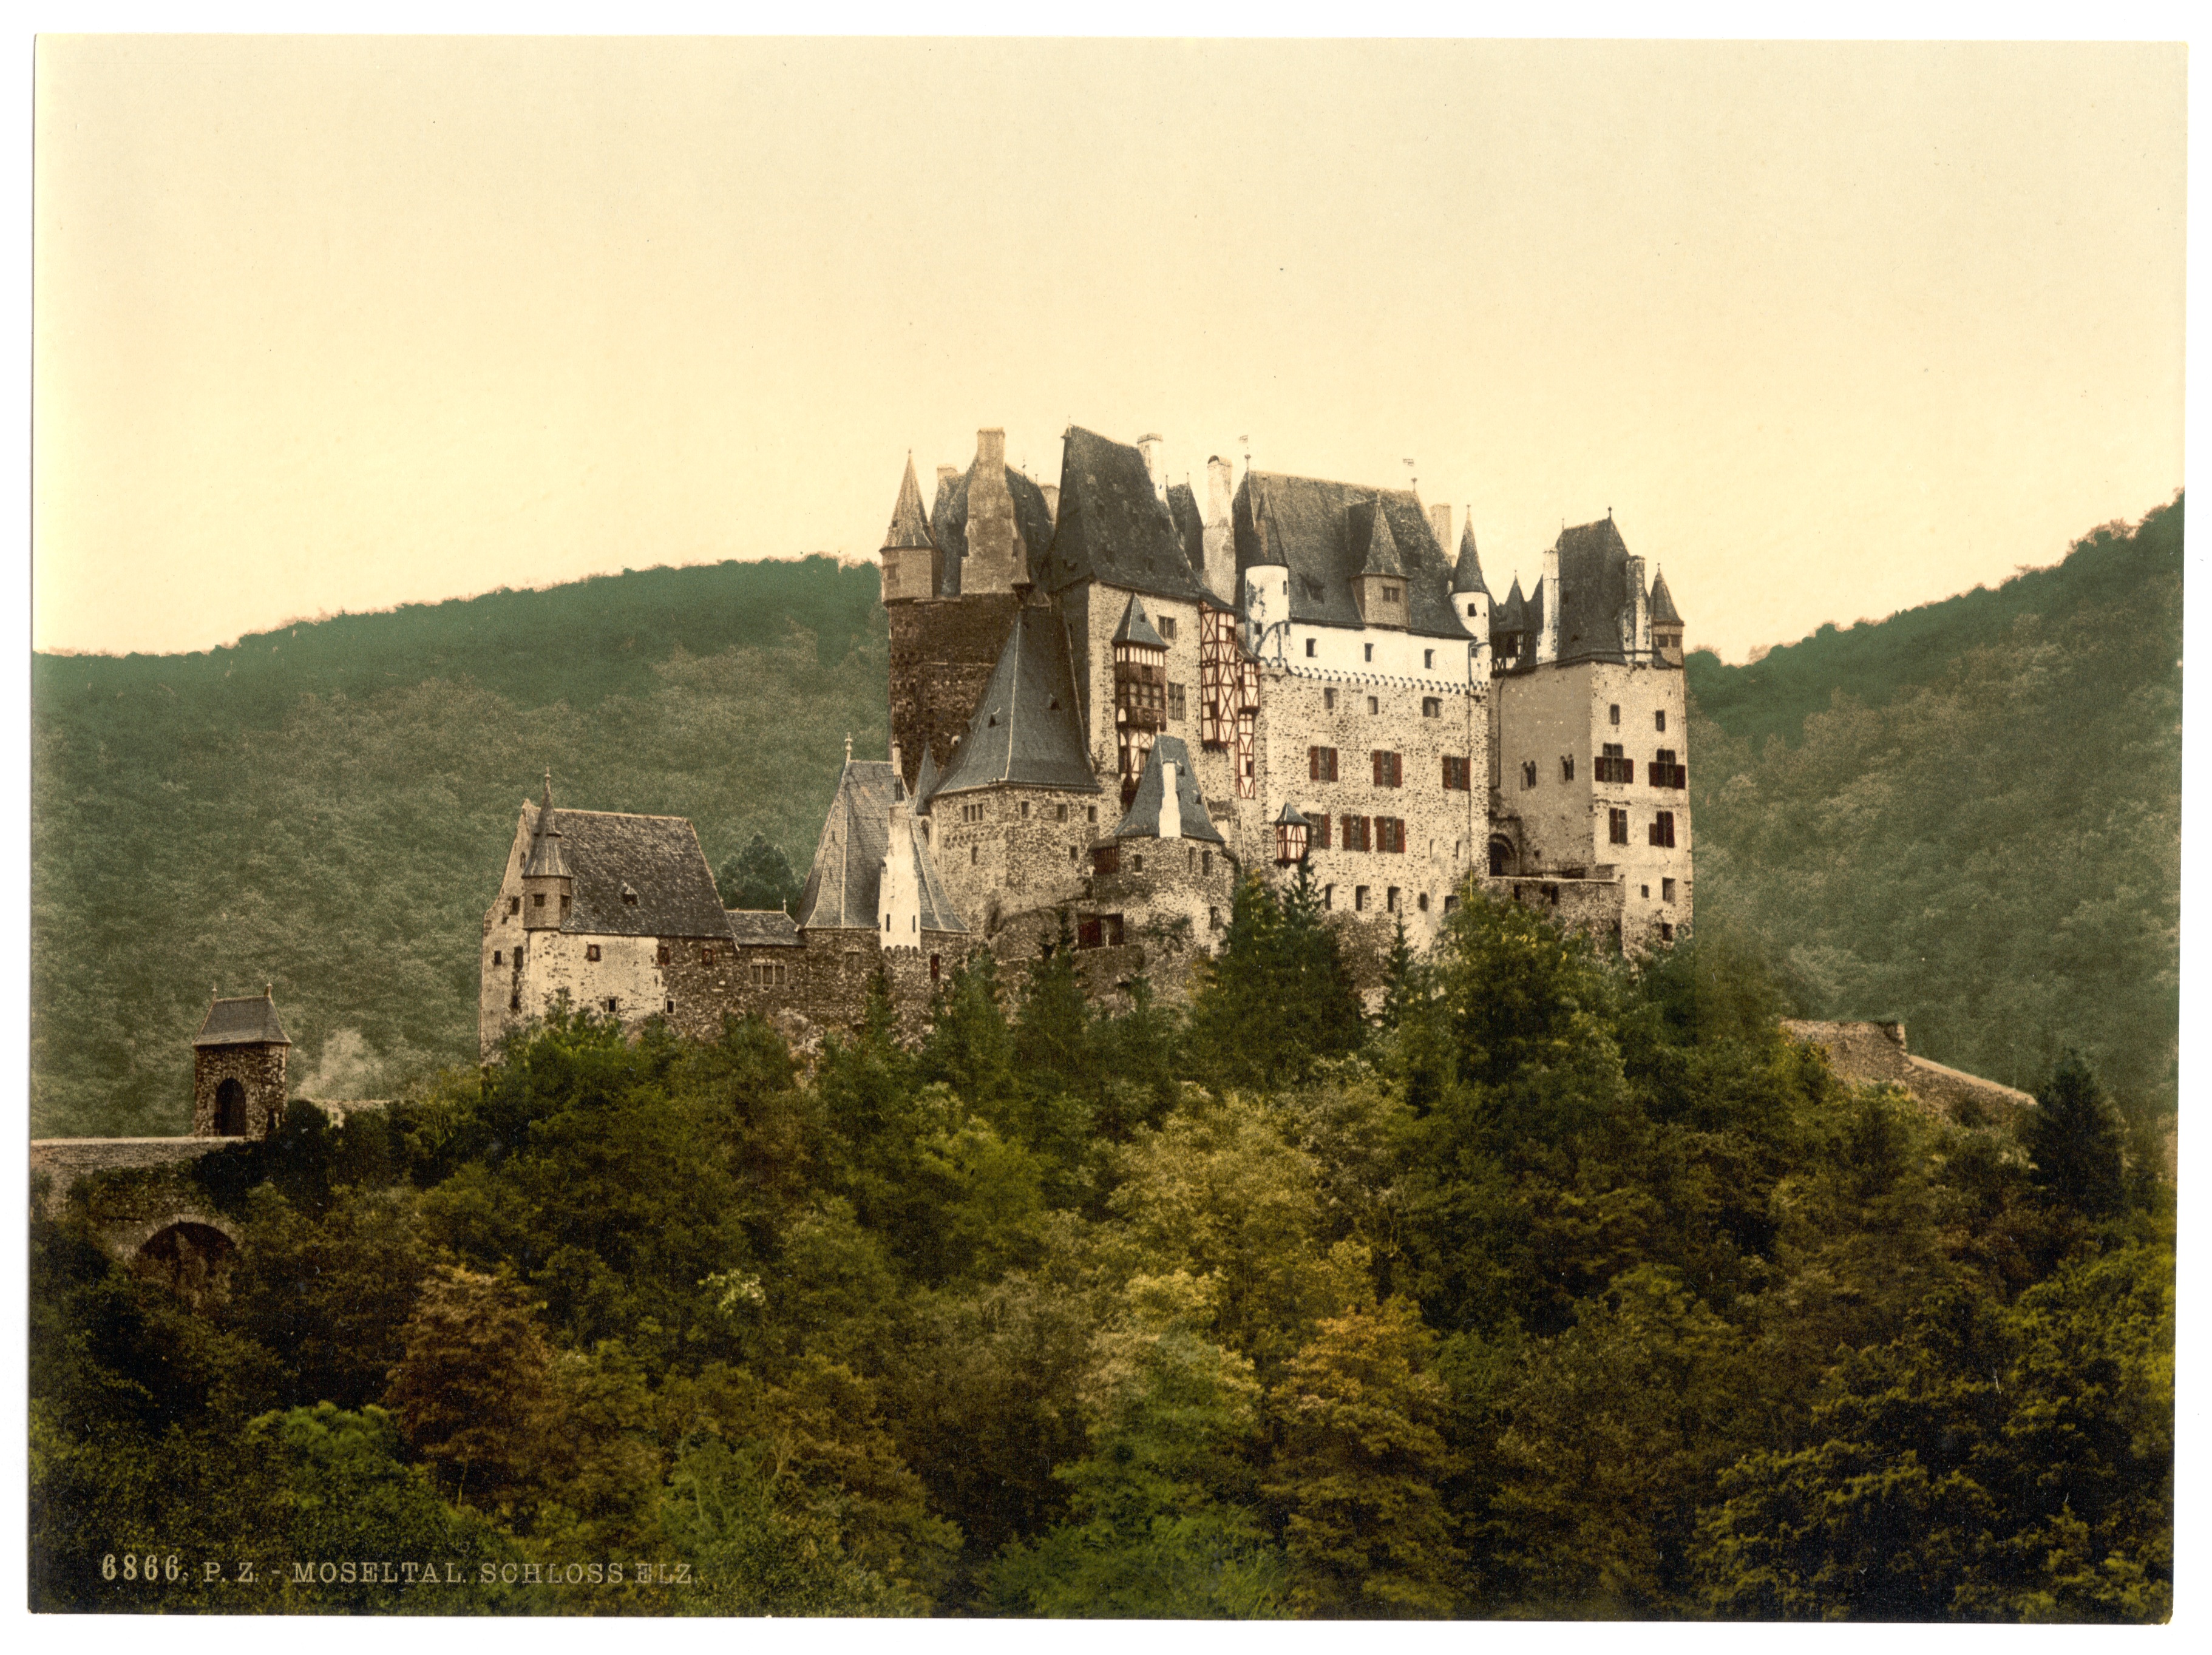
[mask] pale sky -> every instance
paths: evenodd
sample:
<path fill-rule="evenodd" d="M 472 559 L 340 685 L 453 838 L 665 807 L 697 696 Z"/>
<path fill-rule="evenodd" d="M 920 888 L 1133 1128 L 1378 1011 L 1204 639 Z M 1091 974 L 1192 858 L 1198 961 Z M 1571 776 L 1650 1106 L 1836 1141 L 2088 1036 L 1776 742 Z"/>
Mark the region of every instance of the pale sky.
<path fill-rule="evenodd" d="M 1664 568 L 1691 635 L 1729 658 L 2054 562 L 2075 535 L 2166 501 L 2182 482 L 2185 57 L 2180 46 L 546 40 L 48 37 L 39 51 L 35 138 L 34 640 L 40 649 L 200 650 L 294 618 L 729 557 L 875 554 L 904 464 L 968 465 L 978 426 L 1004 426 L 1011 459 L 1055 482 L 1064 427 L 1165 436 L 1171 472 L 1202 478 L 1206 457 L 1395 487 L 1469 507 L 1493 590 L 1533 578 L 1559 526 L 1613 512 L 1632 549 Z"/>

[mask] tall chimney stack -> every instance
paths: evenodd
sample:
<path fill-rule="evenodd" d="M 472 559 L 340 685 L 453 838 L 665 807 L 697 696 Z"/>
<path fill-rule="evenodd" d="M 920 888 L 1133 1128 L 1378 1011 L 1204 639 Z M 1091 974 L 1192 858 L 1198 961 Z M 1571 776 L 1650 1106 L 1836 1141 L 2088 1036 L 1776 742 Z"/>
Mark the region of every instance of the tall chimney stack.
<path fill-rule="evenodd" d="M 1428 506 L 1428 515 L 1432 532 L 1437 543 L 1448 555 L 1452 551 L 1451 533 L 1452 510 L 1449 504 L 1438 503 Z"/>
<path fill-rule="evenodd" d="M 1006 592 L 1030 584 L 1025 550 L 1017 525 L 1005 464 L 1005 437 L 1003 428 L 984 428 L 978 431 L 976 458 L 969 477 L 966 557 L 963 566 L 963 593 Z"/>
<path fill-rule="evenodd" d="M 1231 460 L 1216 455 L 1208 459 L 1206 500 L 1202 531 L 1203 562 L 1202 578 L 1216 597 L 1234 607 L 1237 601 L 1233 533 L 1233 468 Z"/>
<path fill-rule="evenodd" d="M 1149 433 L 1139 438 L 1135 445 L 1141 452 L 1152 485 L 1163 505 L 1166 503 L 1168 486 L 1163 472 L 1163 453 L 1164 440 L 1158 433 Z"/>

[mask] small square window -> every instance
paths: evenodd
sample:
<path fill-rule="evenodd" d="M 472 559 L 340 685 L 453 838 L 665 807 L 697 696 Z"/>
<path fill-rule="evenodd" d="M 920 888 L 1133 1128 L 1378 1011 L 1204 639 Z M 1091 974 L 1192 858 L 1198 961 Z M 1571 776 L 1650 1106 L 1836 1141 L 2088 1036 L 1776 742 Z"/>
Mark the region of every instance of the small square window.
<path fill-rule="evenodd" d="M 1561 773 L 1563 783 L 1574 781 L 1575 761 L 1571 755 L 1561 755 Z"/>
<path fill-rule="evenodd" d="M 1609 843 L 1626 846 L 1629 843 L 1628 830 L 1628 812 L 1624 809 L 1608 809 Z M 1644 896 L 1649 897 L 1648 886 L 1644 891 Z"/>
<path fill-rule="evenodd" d="M 1176 621 L 1171 617 L 1163 616 L 1159 619 L 1158 628 L 1164 640 L 1171 643 L 1176 639 Z"/>
<path fill-rule="evenodd" d="M 587 944 L 586 951 L 586 961 L 599 961 L 601 958 L 601 949 L 599 944 Z"/>
<path fill-rule="evenodd" d="M 1437 697 L 1424 697 L 1422 703 L 1422 717 L 1428 718 L 1437 718 L 1441 717 L 1441 700 Z"/>
<path fill-rule="evenodd" d="M 1617 726 L 1621 723 L 1620 708 L 1618 704 L 1611 704 L 1608 708 L 1609 722 L 1613 726 Z"/>
<path fill-rule="evenodd" d="M 1097 808 L 1095 804 L 1086 807 L 1087 813 L 1086 819 L 1088 822 L 1095 824 L 1098 821 Z"/>
<path fill-rule="evenodd" d="M 672 997 L 665 1000 L 665 1012 L 672 1015 L 676 1009 L 676 1003 Z"/>
<path fill-rule="evenodd" d="M 1364 646 L 1364 660 L 1371 664 L 1373 658 L 1373 652 L 1374 646 L 1372 643 L 1368 643 Z"/>
<path fill-rule="evenodd" d="M 1425 669 L 1433 669 L 1434 664 L 1434 649 L 1424 649 L 1423 655 L 1424 658 L 1423 664 Z"/>
<path fill-rule="evenodd" d="M 1368 713 L 1371 716 L 1379 715 L 1379 698 L 1370 695 L 1366 698 Z"/>
<path fill-rule="evenodd" d="M 1324 885 L 1322 893 L 1324 910 L 1334 910 L 1334 883 Z"/>
<path fill-rule="evenodd" d="M 1419 912 L 1425 912 L 1429 911 L 1430 906 L 1430 895 L 1423 891 L 1417 898 L 1417 907 Z"/>
<path fill-rule="evenodd" d="M 1131 858 L 1133 872 L 1141 874 L 1144 867 L 1144 861 L 1142 854 L 1133 854 Z"/>
<path fill-rule="evenodd" d="M 1662 941 L 1670 943 L 1674 940 L 1674 926 L 1669 923 L 1662 921 L 1659 926 Z"/>
<path fill-rule="evenodd" d="M 1055 808 L 1055 818 L 1057 821 L 1065 822 L 1069 819 L 1069 807 L 1065 803 L 1060 803 Z"/>
<path fill-rule="evenodd" d="M 1024 800 L 1020 803 L 1019 813 L 1021 820 L 1028 820 L 1031 815 L 1031 805 L 1030 801 Z"/>
<path fill-rule="evenodd" d="M 1650 894 L 1650 886 L 1643 883 L 1640 887 L 1641 897 L 1645 900 L 1649 900 Z"/>
<path fill-rule="evenodd" d="M 1316 640 L 1311 637 L 1305 640 L 1304 648 L 1305 656 L 1310 658 L 1315 657 L 1316 653 Z"/>
<path fill-rule="evenodd" d="M 543 892 L 532 894 L 532 906 L 540 908 L 544 907 L 546 900 L 545 895 Z"/>
<path fill-rule="evenodd" d="M 1656 712 L 1655 715 L 1656 720 L 1656 729 L 1662 733 L 1667 730 L 1667 714 L 1663 709 Z"/>
<path fill-rule="evenodd" d="M 1369 888 L 1363 885 L 1355 887 L 1354 900 L 1354 911 L 1364 912 L 1367 909 L 1369 895 Z"/>
<path fill-rule="evenodd" d="M 1662 900 L 1670 903 L 1675 900 L 1675 881 L 1673 877 L 1662 878 Z"/>
<path fill-rule="evenodd" d="M 617 1013 L 619 1009 L 619 999 L 615 997 L 610 997 L 605 1003 L 605 1009 L 611 1014 Z"/>
<path fill-rule="evenodd" d="M 1336 707 L 1337 692 L 1334 688 L 1327 688 L 1323 693 L 1325 711 L 1334 711 Z"/>
<path fill-rule="evenodd" d="M 492 963 L 496 966 L 503 963 L 501 953 L 499 949 L 495 951 Z"/>
<path fill-rule="evenodd" d="M 1400 912 L 1400 888 L 1395 887 L 1387 888 L 1386 895 L 1386 911 L 1392 913 Z"/>
<path fill-rule="evenodd" d="M 509 914 L 518 913 L 521 906 L 521 898 L 518 895 L 510 898 L 507 911 Z"/>
<path fill-rule="evenodd" d="M 1537 785 L 1537 766 L 1534 761 L 1524 761 L 1522 766 L 1523 791 L 1534 789 Z"/>
<path fill-rule="evenodd" d="M 1220 908 L 1217 906 L 1210 906 L 1209 912 L 1210 929 L 1217 931 L 1224 929 Z"/>

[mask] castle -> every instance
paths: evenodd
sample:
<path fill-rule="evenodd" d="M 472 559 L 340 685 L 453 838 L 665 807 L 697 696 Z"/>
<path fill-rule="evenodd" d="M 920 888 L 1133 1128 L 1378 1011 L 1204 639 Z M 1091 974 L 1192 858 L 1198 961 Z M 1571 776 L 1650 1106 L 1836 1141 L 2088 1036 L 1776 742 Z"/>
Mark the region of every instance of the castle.
<path fill-rule="evenodd" d="M 727 1012 L 849 1022 L 880 973 L 903 1017 L 922 1015 L 936 982 L 977 946 L 1023 963 L 1066 931 L 1093 991 L 1108 994 L 1140 973 L 1173 997 L 1225 926 L 1240 877 L 1310 876 L 1363 985 L 1374 989 L 1400 925 L 1415 949 L 1429 943 L 1470 878 L 1635 950 L 1668 940 L 1692 913 L 1681 619 L 1662 579 L 1631 554 L 1611 518 L 1561 530 L 1531 591 L 1494 600 L 1481 571 L 1470 513 L 1452 547 L 1452 512 L 1413 492 L 1208 464 L 1204 494 L 1164 476 L 1157 436 L 1127 444 L 1071 427 L 1056 485 L 1041 485 L 1006 463 L 1003 431 L 982 429 L 969 467 L 940 466 L 927 507 L 909 456 L 879 555 L 890 632 L 890 758 L 846 760 L 796 912 L 725 911 L 689 821 L 556 806 L 550 783 L 523 808 L 483 934 L 479 1039 L 487 1057 L 509 1032 L 562 1003 L 711 1037 Z"/>

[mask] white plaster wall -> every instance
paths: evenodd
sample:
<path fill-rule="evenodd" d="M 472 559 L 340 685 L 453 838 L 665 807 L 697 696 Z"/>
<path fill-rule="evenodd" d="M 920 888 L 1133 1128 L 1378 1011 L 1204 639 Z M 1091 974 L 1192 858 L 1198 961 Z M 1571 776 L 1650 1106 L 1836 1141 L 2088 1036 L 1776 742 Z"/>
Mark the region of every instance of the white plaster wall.
<path fill-rule="evenodd" d="M 627 1028 L 663 1011 L 667 997 L 665 977 L 658 962 L 658 937 L 589 936 L 538 930 L 529 937 L 522 976 L 523 1017 L 547 1015 L 566 993 L 572 1007 L 606 1015 L 609 997 L 617 999 L 617 1015 Z M 594 945 L 600 949 L 600 960 L 589 961 L 586 951 Z"/>

